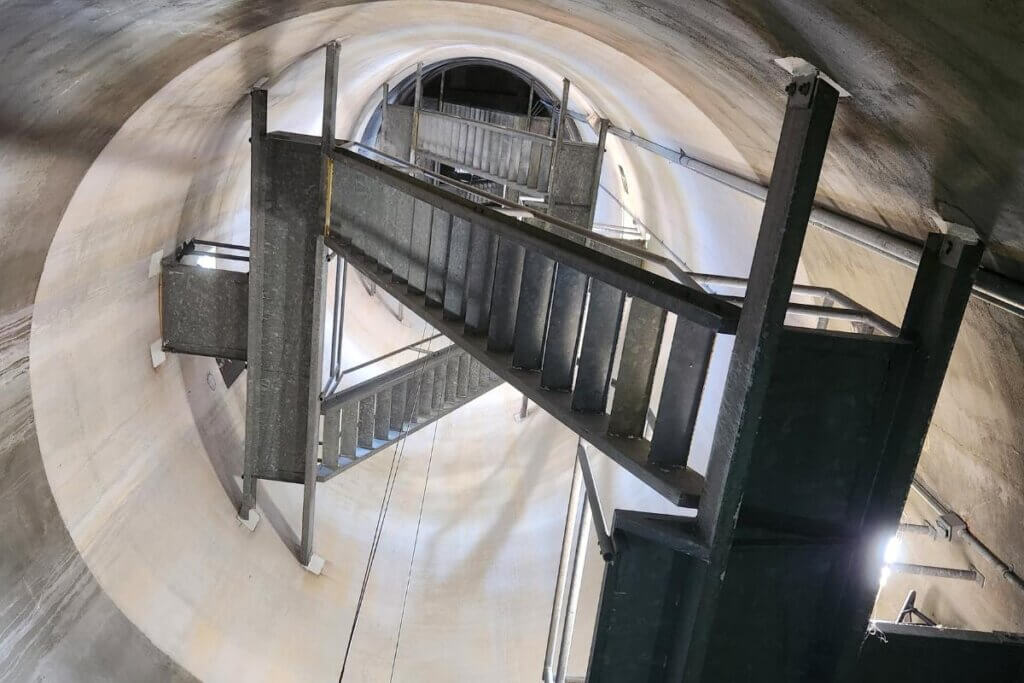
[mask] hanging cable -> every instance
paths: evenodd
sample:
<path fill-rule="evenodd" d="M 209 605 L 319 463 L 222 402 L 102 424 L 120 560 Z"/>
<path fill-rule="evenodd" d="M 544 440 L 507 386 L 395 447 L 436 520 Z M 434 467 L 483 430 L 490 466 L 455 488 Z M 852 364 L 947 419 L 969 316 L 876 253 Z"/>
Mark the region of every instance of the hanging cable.
<path fill-rule="evenodd" d="M 389 508 L 398 473 L 403 457 L 408 434 L 401 437 L 394 452 L 379 510 L 373 538 L 363 576 L 357 602 L 338 680 L 342 683 L 363 604 L 377 551 Z M 418 392 L 413 401 L 411 414 L 415 416 L 421 392 Z M 430 327 L 425 325 L 421 338 L 421 343 L 427 340 L 429 349 L 429 342 L 435 339 L 425 340 Z M 425 370 L 421 370 L 418 374 L 421 382 Z"/>
<path fill-rule="evenodd" d="M 422 521 L 426 495 L 437 436 L 437 423 L 435 420 L 421 498 L 416 529 L 414 537 L 414 543 L 410 560 L 405 591 L 402 603 L 402 607 L 389 681 L 393 682 L 406 610 L 407 600 L 411 584 L 412 575 Z"/>

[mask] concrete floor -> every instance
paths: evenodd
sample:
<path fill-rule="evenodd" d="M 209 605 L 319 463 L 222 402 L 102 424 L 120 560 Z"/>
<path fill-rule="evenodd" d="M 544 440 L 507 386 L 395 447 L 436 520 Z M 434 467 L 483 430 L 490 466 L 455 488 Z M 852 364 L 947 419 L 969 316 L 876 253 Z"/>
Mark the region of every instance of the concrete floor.
<path fill-rule="evenodd" d="M 161 4 L 0 4 L 0 337 L 0 617 L 0 680 L 334 680 L 337 676 L 390 461 L 386 454 L 323 487 L 318 503 L 318 551 L 330 562 L 324 578 L 305 575 L 290 555 L 299 513 L 297 492 L 286 486 L 266 487 L 267 519 L 252 536 L 238 527 L 232 513 L 244 398 L 238 385 L 226 391 L 211 360 L 173 357 L 156 372 L 149 366 L 148 345 L 158 334 L 154 281 L 145 277 L 149 254 L 191 234 L 236 235 L 246 224 L 245 88 L 264 74 L 274 76 L 271 127 L 311 128 L 310 51 L 329 38 L 343 39 L 341 131 L 354 130 L 368 113 L 374 89 L 420 60 L 465 55 L 494 56 L 524 66 L 552 85 L 565 73 L 578 85 L 577 108 L 599 111 L 619 124 L 762 180 L 770 171 L 787 77 L 770 59 L 799 54 L 823 68 L 854 95 L 841 106 L 819 196 L 821 203 L 919 237 L 938 201 L 963 209 L 993 241 L 994 266 L 1018 275 L 1023 240 L 1019 151 L 1022 11 L 1012 2 L 934 12 L 933 3 L 743 2 L 704 4 L 499 1 L 484 4 L 387 2 L 348 7 L 322 2 Z M 445 680 L 538 679 L 574 439 L 542 413 L 514 422 L 518 397 L 503 388 L 439 423 L 435 441 L 460 445 L 431 456 L 432 429 L 409 439 L 345 680 Z M 920 472 L 998 554 L 1024 568 L 1018 521 L 1024 511 L 1022 321 L 975 301 L 959 340 Z M 611 147 L 638 188 L 632 207 L 696 268 L 741 274 L 749 262 L 759 207 L 637 151 Z M 898 323 L 911 281 L 910 271 L 813 229 L 803 256 L 807 281 L 839 288 Z M 993 575 L 985 587 L 893 578 L 880 595 L 879 613 L 890 616 L 910 585 L 920 589 L 919 606 L 945 624 L 1024 631 L 1023 600 Z M 376 300 L 356 300 L 348 359 L 368 358 L 424 333 L 389 317 Z M 634 482 L 610 470 L 600 472 L 611 507 L 658 507 Z M 600 563 L 589 566 L 572 671 L 582 672 Z M 964 564 L 962 551 L 908 542 L 908 560 Z"/>

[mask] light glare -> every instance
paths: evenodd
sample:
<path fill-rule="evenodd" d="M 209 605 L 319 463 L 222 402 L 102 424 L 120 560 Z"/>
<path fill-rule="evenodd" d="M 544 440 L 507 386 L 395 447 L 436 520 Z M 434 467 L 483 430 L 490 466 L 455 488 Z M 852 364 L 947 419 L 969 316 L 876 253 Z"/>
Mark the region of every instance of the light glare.
<path fill-rule="evenodd" d="M 898 537 L 894 535 L 887 542 L 884 555 L 884 561 L 887 565 L 898 560 L 901 549 L 901 541 Z"/>

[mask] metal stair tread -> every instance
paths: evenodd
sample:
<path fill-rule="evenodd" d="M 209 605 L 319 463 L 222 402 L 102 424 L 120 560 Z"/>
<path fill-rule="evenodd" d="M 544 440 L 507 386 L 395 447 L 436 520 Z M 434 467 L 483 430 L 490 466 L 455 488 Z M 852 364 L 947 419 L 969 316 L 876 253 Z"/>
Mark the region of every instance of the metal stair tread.
<path fill-rule="evenodd" d="M 541 390 L 541 373 L 513 369 L 510 364 L 512 353 L 496 353 L 487 349 L 487 337 L 466 336 L 463 321 L 445 319 L 440 308 L 427 305 L 422 295 L 410 293 L 404 284 L 394 282 L 387 273 L 381 272 L 374 260 L 353 249 L 332 233 L 327 239 L 328 246 L 342 255 L 354 267 L 387 291 L 400 302 L 486 366 L 570 429 L 577 433 L 618 464 L 677 506 L 694 508 L 698 505 L 704 484 L 704 476 L 689 468 L 666 469 L 647 463 L 651 443 L 642 439 L 627 439 L 607 434 L 609 414 L 594 415 L 576 412 L 571 409 L 572 393 Z"/>
<path fill-rule="evenodd" d="M 394 430 L 390 431 L 391 438 L 387 440 L 374 439 L 372 449 L 357 447 L 355 457 L 339 455 L 339 468 L 331 468 L 320 463 L 318 469 L 317 482 L 326 482 L 350 468 L 385 450 L 400 440 L 433 423 L 488 392 L 504 382 L 500 377 L 492 381 L 481 381 L 480 385 L 476 391 L 456 401 L 447 402 L 439 409 L 433 412 L 430 417 L 417 420 L 407 424 L 401 432 Z"/>

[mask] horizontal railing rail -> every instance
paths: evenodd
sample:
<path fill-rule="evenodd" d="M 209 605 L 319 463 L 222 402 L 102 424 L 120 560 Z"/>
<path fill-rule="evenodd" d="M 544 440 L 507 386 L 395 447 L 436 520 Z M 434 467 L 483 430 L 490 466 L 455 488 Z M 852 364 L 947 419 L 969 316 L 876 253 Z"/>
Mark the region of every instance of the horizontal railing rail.
<path fill-rule="evenodd" d="M 460 351 L 456 345 L 452 344 L 429 355 L 411 362 L 403 366 L 366 380 L 346 389 L 334 393 L 323 400 L 321 404 L 321 413 L 326 413 L 348 403 L 372 396 L 382 390 L 399 384 L 418 374 L 434 368 L 445 363 L 451 355 Z"/>
<path fill-rule="evenodd" d="M 390 352 L 351 367 L 342 370 L 341 377 L 359 371 L 388 359 L 392 358 L 408 351 L 416 351 L 422 353 L 428 353 L 430 352 L 417 348 L 443 337 L 443 334 L 435 334 L 425 339 L 412 343 Z"/>
<path fill-rule="evenodd" d="M 820 305 L 816 306 L 791 302 L 788 311 L 793 314 L 806 315 L 863 324 L 874 328 L 890 336 L 899 336 L 901 328 L 871 311 L 846 295 L 832 288 L 804 285 L 794 285 L 792 291 L 794 295 L 816 297 L 830 300 L 842 307 Z M 690 273 L 691 277 L 700 284 L 713 288 L 717 286 L 732 287 L 745 291 L 747 286 L 747 280 L 743 278 L 699 273 Z M 744 296 L 725 296 L 729 300 L 742 304 Z"/>

